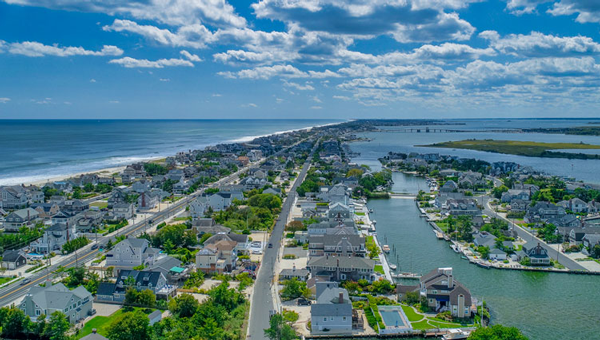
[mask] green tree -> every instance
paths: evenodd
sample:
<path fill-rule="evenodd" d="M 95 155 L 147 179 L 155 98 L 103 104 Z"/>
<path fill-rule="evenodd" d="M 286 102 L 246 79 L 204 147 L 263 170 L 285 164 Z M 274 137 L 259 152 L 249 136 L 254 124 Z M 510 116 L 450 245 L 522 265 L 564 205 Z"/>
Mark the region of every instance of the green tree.
<path fill-rule="evenodd" d="M 288 324 L 284 320 L 283 316 L 280 314 L 274 314 L 270 320 L 270 327 L 264 330 L 265 336 L 272 340 L 288 340 L 299 339 L 294 329 Z"/>
<path fill-rule="evenodd" d="M 137 299 L 138 304 L 148 307 L 154 307 L 156 303 L 156 297 L 154 293 L 150 290 L 146 289 L 140 292 L 139 293 Z"/>
<path fill-rule="evenodd" d="M 305 282 L 300 281 L 296 278 L 292 278 L 283 282 L 283 288 L 281 291 L 281 297 L 285 300 L 290 300 L 301 297 L 301 296 L 311 294 L 307 287 Z"/>
<path fill-rule="evenodd" d="M 51 340 L 65 340 L 69 337 L 65 334 L 70 330 L 71 325 L 65 314 L 58 311 L 54 311 L 50 316 L 50 321 L 46 324 L 45 331 L 45 335 Z"/>
<path fill-rule="evenodd" d="M 190 317 L 194 315 L 198 309 L 199 303 L 192 295 L 188 294 L 182 294 L 182 295 L 171 300 L 168 307 L 172 314 L 176 315 L 179 317 L 185 318 Z"/>
<path fill-rule="evenodd" d="M 0 325 L 2 325 L 2 337 L 11 339 L 20 338 L 22 334 L 28 333 L 31 327 L 31 322 L 28 316 L 20 309 L 15 307 L 9 308 L 5 307 L 0 309 Z"/>
<path fill-rule="evenodd" d="M 139 310 L 136 311 L 124 313 L 115 320 L 109 327 L 107 332 L 109 340 L 149 340 L 150 338 L 149 320 L 146 314 Z"/>
<path fill-rule="evenodd" d="M 492 196 L 493 194 L 494 198 L 499 199 L 501 198 L 503 193 L 508 191 L 509 189 L 507 186 L 503 185 L 499 186 L 492 189 Z"/>
<path fill-rule="evenodd" d="M 84 284 L 85 274 L 86 276 L 86 271 L 84 267 L 73 267 L 66 270 L 69 274 L 68 279 L 68 286 L 72 287 L 76 287 Z"/>
<path fill-rule="evenodd" d="M 473 340 L 528 340 L 517 328 L 513 327 L 507 327 L 500 325 L 493 325 L 495 326 L 485 328 L 481 327 L 471 333 L 468 339 Z"/>

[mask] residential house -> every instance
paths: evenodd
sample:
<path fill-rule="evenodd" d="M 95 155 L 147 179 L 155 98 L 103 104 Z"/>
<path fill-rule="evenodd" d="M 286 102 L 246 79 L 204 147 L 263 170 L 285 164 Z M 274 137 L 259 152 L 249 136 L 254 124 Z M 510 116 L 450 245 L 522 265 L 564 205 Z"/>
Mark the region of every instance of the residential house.
<path fill-rule="evenodd" d="M 16 250 L 6 250 L 2 255 L 1 268 L 9 270 L 14 270 L 19 268 L 23 266 L 27 263 L 26 258 L 22 253 Z"/>
<path fill-rule="evenodd" d="M 501 197 L 501 202 L 506 203 L 511 203 L 515 200 L 529 201 L 530 199 L 530 194 L 529 190 L 528 190 L 509 189 L 508 191 L 503 193 Z"/>
<path fill-rule="evenodd" d="M 125 299 L 126 291 L 131 288 L 135 289 L 139 291 L 148 290 L 152 291 L 158 298 L 166 298 L 173 295 L 176 291 L 176 287 L 169 285 L 165 276 L 160 271 L 142 270 L 144 271 L 130 270 L 120 270 L 115 283 L 105 282 L 101 282 L 97 290 L 96 299 L 99 302 L 123 302 Z"/>
<path fill-rule="evenodd" d="M 151 263 L 157 258 L 160 257 L 160 249 L 150 247 L 149 241 L 145 239 L 127 238 L 114 246 L 110 251 L 106 253 L 106 266 L 113 266 L 119 268 L 130 268 Z"/>
<path fill-rule="evenodd" d="M 76 230 L 75 224 L 69 225 L 65 223 L 56 223 L 45 229 L 42 237 L 31 243 L 31 247 L 38 253 L 46 254 L 52 252 L 59 252 L 62 250 L 62 246 L 68 242 L 78 237 Z"/>
<path fill-rule="evenodd" d="M 41 315 L 48 317 L 53 313 L 57 311 L 61 312 L 65 314 L 70 323 L 74 323 L 92 314 L 92 306 L 93 308 L 92 295 L 82 285 L 70 291 L 64 284 L 60 283 L 52 285 L 48 281 L 45 287 L 37 286 L 32 287 L 19 305 L 20 309 L 34 321 Z"/>
<path fill-rule="evenodd" d="M 453 272 L 452 268 L 438 268 L 421 277 L 418 286 L 408 286 L 408 289 L 401 289 L 402 285 L 398 285 L 398 291 L 403 294 L 398 296 L 400 300 L 406 299 L 406 291 L 417 291 L 427 299 L 427 306 L 437 313 L 446 311 L 450 311 L 452 316 L 460 318 L 469 318 L 474 310 L 473 299 L 469 290 L 462 284 L 453 277 Z"/>
<path fill-rule="evenodd" d="M 78 232 L 90 232 L 99 227 L 101 224 L 105 214 L 104 212 L 96 210 L 88 210 L 78 215 L 78 218 L 75 224 Z"/>
<path fill-rule="evenodd" d="M 50 219 L 56 214 L 60 211 L 59 207 L 57 204 L 51 203 L 37 203 L 30 206 L 34 209 L 39 213 L 40 218 L 45 220 Z"/>
<path fill-rule="evenodd" d="M 167 255 L 158 258 L 148 265 L 147 270 L 160 272 L 166 277 L 168 282 L 174 284 L 189 277 L 189 268 L 183 265 L 180 260 Z"/>
<path fill-rule="evenodd" d="M 135 181 L 131 186 L 131 190 L 134 192 L 139 194 L 144 193 L 150 190 L 152 185 L 150 181 L 146 180 Z"/>
<path fill-rule="evenodd" d="M 26 209 L 17 210 L 9 214 L 5 219 L 3 224 L 5 232 L 18 232 L 20 228 L 25 227 L 25 226 L 30 227 L 34 225 L 41 220 L 39 214 L 39 212 L 34 209 L 30 208 L 24 208 Z"/>
<path fill-rule="evenodd" d="M 311 257 L 316 256 L 330 255 L 345 256 L 359 256 L 364 257 L 366 253 L 365 240 L 361 235 L 352 233 L 354 234 L 331 234 L 309 235 L 309 253 Z"/>
<path fill-rule="evenodd" d="M 235 249 L 237 242 L 225 239 L 220 239 L 222 240 L 207 245 L 196 253 L 196 269 L 206 273 L 219 273 L 230 272 L 236 268 L 237 256 Z"/>
<path fill-rule="evenodd" d="M 531 243 L 527 243 L 522 246 L 522 250 L 517 252 L 517 257 L 520 261 L 525 258 L 529 258 L 531 265 L 535 266 L 544 265 L 551 265 L 550 257 L 548 255 L 547 250 L 538 243 L 535 245 Z"/>
<path fill-rule="evenodd" d="M 120 189 L 116 189 L 112 191 L 111 195 L 108 200 L 108 207 L 109 209 L 113 207 L 114 205 L 126 203 L 127 195 L 124 190 Z"/>
<path fill-rule="evenodd" d="M 294 265 L 292 269 L 282 269 L 279 275 L 279 279 L 280 281 L 289 280 L 295 278 L 300 281 L 307 281 L 310 273 L 307 269 L 297 269 L 295 265 Z"/>
<path fill-rule="evenodd" d="M 316 303 L 311 305 L 311 330 L 313 333 L 326 332 L 330 334 L 351 332 L 353 328 L 353 311 L 352 304 L 346 289 L 337 287 L 330 287 L 325 289 L 317 295 L 317 299 Z M 324 284 L 324 281 L 316 284 Z"/>
<path fill-rule="evenodd" d="M 450 199 L 446 201 L 446 208 L 449 214 L 455 216 L 473 216 L 480 215 L 481 211 L 477 205 L 477 202 L 473 199 Z"/>
<path fill-rule="evenodd" d="M 330 219 L 337 219 L 335 220 L 347 219 L 352 218 L 352 213 L 353 213 L 350 208 L 347 205 L 337 202 L 329 206 L 329 210 L 327 212 L 327 217 Z"/>
<path fill-rule="evenodd" d="M 157 207 L 161 200 L 158 194 L 151 192 L 144 192 L 146 191 L 142 192 L 138 198 L 137 202 L 138 206 L 138 210 L 143 211 L 147 211 L 153 209 Z"/>
<path fill-rule="evenodd" d="M 283 195 L 282 194 L 282 192 L 280 188 L 275 188 L 271 187 L 264 190 L 263 191 L 264 194 L 271 194 L 279 196 Z"/>
<path fill-rule="evenodd" d="M 133 217 L 135 213 L 135 208 L 133 204 L 131 203 L 120 203 L 113 205 L 112 210 L 109 214 L 109 219 L 114 221 L 119 220 L 127 220 L 133 218 Z"/>
<path fill-rule="evenodd" d="M 317 198 L 323 201 L 333 203 L 339 203 L 346 206 L 349 204 L 350 196 L 347 186 L 343 184 L 339 183 L 332 186 L 324 186 L 319 189 L 319 193 L 317 194 Z"/>
<path fill-rule="evenodd" d="M 214 244 L 222 240 L 226 240 L 227 241 L 236 243 L 234 250 L 237 252 L 246 253 L 250 244 L 248 235 L 242 234 L 229 233 L 227 234 L 223 233 L 219 233 L 213 235 L 204 241 L 204 246 Z"/>
<path fill-rule="evenodd" d="M 338 257 L 330 256 L 322 256 L 320 257 L 313 257 L 309 259 L 307 266 L 313 276 L 321 276 L 326 277 L 331 281 L 340 281 L 351 280 L 356 281 L 363 279 L 372 282 L 376 277 L 374 270 L 375 265 L 375 261 L 367 258 L 359 257 L 348 257 L 342 256 Z"/>
<path fill-rule="evenodd" d="M 545 222 L 551 219 L 560 217 L 567 214 L 564 208 L 553 204 L 548 202 L 538 202 L 533 206 L 529 206 L 524 219 L 526 223 L 532 223 Z"/>
<path fill-rule="evenodd" d="M 444 183 L 444 185 L 438 190 L 441 192 L 453 192 L 458 190 L 458 186 L 457 183 L 452 180 L 449 180 Z"/>
<path fill-rule="evenodd" d="M 23 186 L 6 186 L 0 188 L 0 207 L 4 209 L 19 209 L 23 208 L 27 206 L 28 200 L 26 192 Z"/>

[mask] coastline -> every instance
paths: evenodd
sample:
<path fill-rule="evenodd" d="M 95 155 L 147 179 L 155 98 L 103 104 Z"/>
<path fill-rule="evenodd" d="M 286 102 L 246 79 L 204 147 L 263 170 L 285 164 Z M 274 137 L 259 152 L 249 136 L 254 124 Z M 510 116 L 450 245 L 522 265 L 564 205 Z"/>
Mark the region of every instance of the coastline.
<path fill-rule="evenodd" d="M 70 178 L 88 174 L 110 174 L 123 171 L 128 165 L 133 163 L 129 163 L 124 165 L 106 167 L 93 170 L 80 171 L 42 178 L 29 180 L 20 182 L 16 181 L 11 181 L 11 178 L 7 178 L 0 181 L 6 183 L 1 183 L 0 186 L 9 185 L 31 185 L 42 186 L 49 182 L 63 181 Z M 221 144 L 247 143 L 259 138 L 279 135 L 287 133 L 302 131 L 309 131 L 313 129 L 327 126 L 331 126 L 345 123 L 348 121 L 342 121 L 340 122 L 330 123 L 288 130 L 278 131 L 268 134 L 256 136 L 249 136 L 238 138 L 240 139 L 223 141 L 207 144 L 204 148 Z M 142 157 L 136 160 L 136 162 L 144 162 L 153 161 L 165 158 L 164 154 L 163 156 L 151 157 L 146 158 Z M 186 150 L 183 146 L 181 150 Z"/>

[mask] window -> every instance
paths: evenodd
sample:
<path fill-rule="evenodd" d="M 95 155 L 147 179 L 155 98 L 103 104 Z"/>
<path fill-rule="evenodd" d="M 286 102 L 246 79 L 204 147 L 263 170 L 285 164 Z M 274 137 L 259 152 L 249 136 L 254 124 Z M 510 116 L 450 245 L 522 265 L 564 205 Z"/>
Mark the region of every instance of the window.
<path fill-rule="evenodd" d="M 347 317 L 345 315 L 343 318 L 343 321 L 346 321 Z"/>
<path fill-rule="evenodd" d="M 327 318 L 325 316 L 323 321 L 327 321 Z"/>

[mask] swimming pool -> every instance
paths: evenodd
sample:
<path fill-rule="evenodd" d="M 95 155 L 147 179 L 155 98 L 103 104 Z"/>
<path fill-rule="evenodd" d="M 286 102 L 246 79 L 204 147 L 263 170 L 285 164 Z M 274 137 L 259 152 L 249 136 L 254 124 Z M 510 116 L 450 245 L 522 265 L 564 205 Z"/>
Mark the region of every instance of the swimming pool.
<path fill-rule="evenodd" d="M 408 328 L 410 327 L 402 309 L 400 306 L 378 306 L 379 312 L 381 316 L 386 327 Z"/>

